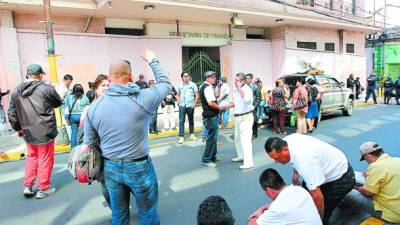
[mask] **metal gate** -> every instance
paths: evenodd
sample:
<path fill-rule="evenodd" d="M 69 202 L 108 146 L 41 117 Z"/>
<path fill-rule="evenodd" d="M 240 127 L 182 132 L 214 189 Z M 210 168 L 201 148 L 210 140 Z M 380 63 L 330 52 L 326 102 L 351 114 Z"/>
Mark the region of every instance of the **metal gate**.
<path fill-rule="evenodd" d="M 199 51 L 192 55 L 192 56 L 189 60 L 189 61 L 183 64 L 183 71 L 187 71 L 190 75 L 192 77 L 192 81 L 198 85 L 199 86 L 203 81 L 203 74 L 207 71 L 215 71 L 218 79 L 220 76 L 220 63 L 216 61 L 213 61 L 205 52 Z"/>

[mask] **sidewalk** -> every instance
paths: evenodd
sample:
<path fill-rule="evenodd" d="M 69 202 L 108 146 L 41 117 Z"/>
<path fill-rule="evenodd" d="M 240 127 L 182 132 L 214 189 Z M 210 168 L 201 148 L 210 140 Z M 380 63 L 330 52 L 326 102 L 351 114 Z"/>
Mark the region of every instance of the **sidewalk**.
<path fill-rule="evenodd" d="M 22 138 L 19 138 L 15 132 L 9 131 L 5 131 L 0 134 L 0 152 L 4 152 L 6 153 L 5 157 L 0 156 L 0 162 L 17 160 L 24 159 L 26 154 L 26 145 Z M 157 123 L 157 127 L 160 132 L 157 134 L 149 134 L 149 139 L 154 139 L 161 138 L 178 136 L 179 116 L 178 108 L 175 108 L 174 119 L 175 117 L 176 130 L 172 130 L 166 131 L 163 130 L 163 115 L 160 109 L 158 114 Z M 201 132 L 202 128 L 202 111 L 201 107 L 196 107 L 195 111 L 194 120 L 195 132 Z M 372 98 L 368 103 L 364 103 L 364 98 L 362 95 L 361 98 L 355 101 L 354 106 L 357 107 L 361 107 L 373 104 Z M 55 146 L 55 152 L 64 152 L 70 150 L 70 146 Z M 233 118 L 233 114 L 231 109 L 229 125 L 234 126 Z M 188 127 L 188 122 L 186 117 L 185 126 L 185 131 L 186 135 L 189 132 Z M 379 102 L 382 102 L 384 100 L 379 98 Z"/>
<path fill-rule="evenodd" d="M 23 139 L 18 137 L 16 133 L 12 131 L 8 130 L 0 133 L 0 152 L 5 152 L 6 156 L 4 157 L 0 156 L 0 162 L 6 161 L 10 161 L 24 159 L 26 154 L 26 145 Z M 178 136 L 179 130 L 179 114 L 178 109 L 176 106 L 174 114 L 176 129 L 167 131 L 163 130 L 163 120 L 164 116 L 159 109 L 157 120 L 157 127 L 160 132 L 157 134 L 149 134 L 149 139 L 153 139 L 169 137 Z M 194 125 L 196 133 L 202 131 L 202 111 L 201 107 L 196 107 L 194 117 Z M 70 150 L 70 146 L 55 146 L 55 152 L 64 152 Z M 189 133 L 187 117 L 186 116 L 185 127 L 185 133 L 188 134 Z M 233 126 L 233 114 L 231 113 L 229 122 L 230 121 L 229 125 Z M 188 138 L 187 134 L 185 138 Z"/>

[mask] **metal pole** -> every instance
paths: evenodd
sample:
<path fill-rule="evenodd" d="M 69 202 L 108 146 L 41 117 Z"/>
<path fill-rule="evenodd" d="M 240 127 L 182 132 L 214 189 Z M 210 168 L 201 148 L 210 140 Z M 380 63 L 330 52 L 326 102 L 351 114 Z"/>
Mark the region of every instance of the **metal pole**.
<path fill-rule="evenodd" d="M 383 94 L 383 87 L 385 76 L 385 67 L 386 69 L 385 62 L 385 35 L 383 35 L 384 39 L 383 38 L 382 54 L 381 58 L 382 58 L 381 62 L 382 66 L 381 73 L 381 97 Z M 387 15 L 386 17 L 387 11 L 387 7 L 386 9 L 387 4 L 386 0 L 384 0 L 384 23 L 383 34 L 385 34 L 386 30 L 386 21 Z"/>
<path fill-rule="evenodd" d="M 54 44 L 53 31 L 53 27 L 52 29 L 53 22 L 51 16 L 51 11 L 50 0 L 43 0 L 45 17 L 46 17 L 45 23 L 46 27 L 47 49 L 47 54 L 49 67 L 50 79 L 52 84 L 55 85 L 58 83 L 57 75 L 57 71 L 56 58 Z M 61 113 L 60 108 L 55 109 L 55 110 L 57 125 L 58 127 L 62 126 L 61 119 Z"/>
<path fill-rule="evenodd" d="M 374 0 L 374 4 L 373 13 L 373 24 L 375 27 L 375 21 L 376 7 L 376 0 Z"/>

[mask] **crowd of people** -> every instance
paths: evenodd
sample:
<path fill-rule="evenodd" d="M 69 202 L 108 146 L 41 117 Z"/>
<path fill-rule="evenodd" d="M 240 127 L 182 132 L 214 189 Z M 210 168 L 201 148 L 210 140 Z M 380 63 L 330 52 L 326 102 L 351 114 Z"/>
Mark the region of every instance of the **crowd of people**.
<path fill-rule="evenodd" d="M 235 123 L 234 133 L 236 157 L 230 160 L 234 163 L 240 162 L 239 170 L 247 170 L 254 167 L 252 139 L 258 136 L 258 119 L 265 115 L 262 111 L 266 108 L 272 111 L 273 133 L 286 134 L 285 119 L 290 90 L 282 80 L 277 80 L 270 94 L 252 74 L 239 73 L 235 75 L 233 87 L 229 86 L 225 77 L 219 85 L 216 71 L 208 71 L 203 74 L 204 82 L 198 87 L 191 81 L 189 72 L 181 72 L 182 83 L 174 89 L 168 75 L 153 52 L 147 50 L 142 58 L 147 62 L 154 75 L 154 80 L 144 81 L 144 76 L 139 74 L 139 81 L 133 83 L 131 64 L 125 60 L 115 60 L 110 64 L 108 76 L 100 74 L 90 86 L 90 91 L 84 94 L 82 85 L 76 84 L 70 89 L 74 77 L 66 74 L 63 83 L 55 88 L 42 80 L 44 72 L 39 65 L 33 64 L 27 68 L 27 80 L 18 85 L 12 93 L 8 115 L 11 126 L 27 142 L 28 150 L 25 171 L 23 194 L 28 197 L 35 195 L 34 186 L 38 178 L 36 198 L 40 199 L 54 194 L 56 189 L 50 182 L 54 161 L 54 140 L 58 133 L 54 109 L 60 106 L 66 124 L 71 124 L 71 147 L 81 144 L 82 149 L 96 148 L 101 150 L 103 177 L 101 181 L 102 193 L 112 212 L 112 224 L 129 224 L 129 201 L 131 192 L 136 201 L 141 224 L 161 224 L 157 211 L 158 201 L 158 180 L 151 157 L 148 134 L 157 132 L 157 111 L 160 104 L 165 113 L 171 115 L 175 107 L 179 106 L 179 144 L 184 143 L 186 114 L 189 121 L 189 138 L 195 141 L 193 116 L 197 101 L 201 103 L 205 141 L 204 152 L 201 161 L 201 166 L 214 167 L 223 159 L 218 155 L 218 142 L 219 123 L 228 128 L 229 112 L 233 111 Z M 264 192 L 273 202 L 260 208 L 250 215 L 247 222 L 251 225 L 274 224 L 305 224 L 309 225 L 328 224 L 333 212 L 353 189 L 360 192 L 371 207 L 373 215 L 389 223 L 400 223 L 400 159 L 386 155 L 377 143 L 367 142 L 360 147 L 361 159 L 370 163 L 364 185 L 356 183 L 355 174 L 350 163 L 341 150 L 323 141 L 305 134 L 314 131 L 317 120 L 322 92 L 312 79 L 307 79 L 305 84 L 299 78 L 292 96 L 292 107 L 297 115 L 297 133 L 281 137 L 269 137 L 265 143 L 265 151 L 276 163 L 289 164 L 293 167 L 292 185 L 287 185 L 277 170 L 269 168 L 261 174 L 259 182 Z M 211 196 L 200 204 L 197 219 L 197 225 L 234 224 L 235 220 L 227 203 L 221 196 Z M 164 119 L 164 129 L 176 129 L 173 121 Z"/>
<path fill-rule="evenodd" d="M 371 95 L 375 104 L 378 104 L 376 91 L 380 86 L 383 90 L 384 104 L 388 104 L 392 98 L 395 98 L 397 105 L 400 105 L 400 76 L 398 76 L 397 80 L 394 82 L 391 75 L 387 76 L 385 80 L 381 80 L 377 77 L 375 72 L 374 72 L 367 77 L 365 103 L 367 103 Z M 361 84 L 359 76 L 355 80 L 352 74 L 350 74 L 346 82 L 346 87 L 355 92 L 355 98 L 358 99 L 361 93 L 364 89 Z M 382 81 L 381 86 L 376 84 L 381 81 Z"/>

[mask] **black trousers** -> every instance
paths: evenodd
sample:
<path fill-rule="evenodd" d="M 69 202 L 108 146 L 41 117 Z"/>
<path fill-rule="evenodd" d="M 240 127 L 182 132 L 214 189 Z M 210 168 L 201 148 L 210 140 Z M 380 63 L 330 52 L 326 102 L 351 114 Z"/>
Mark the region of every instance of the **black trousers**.
<path fill-rule="evenodd" d="M 322 221 L 324 225 L 328 225 L 329 220 L 334 210 L 345 196 L 352 190 L 355 184 L 355 177 L 353 169 L 348 162 L 348 169 L 346 173 L 340 178 L 334 181 L 329 182 L 322 185 L 320 187 L 322 193 L 324 198 L 324 216 Z M 303 180 L 303 188 L 306 184 Z"/>
<path fill-rule="evenodd" d="M 254 118 L 254 122 L 252 128 L 253 133 L 253 137 L 257 137 L 258 135 L 258 125 L 259 127 L 258 123 L 257 110 L 258 109 L 254 109 L 253 114 Z"/>
<path fill-rule="evenodd" d="M 389 102 L 392 96 L 392 91 L 385 91 L 384 94 L 384 102 L 385 104 L 389 104 Z"/>

